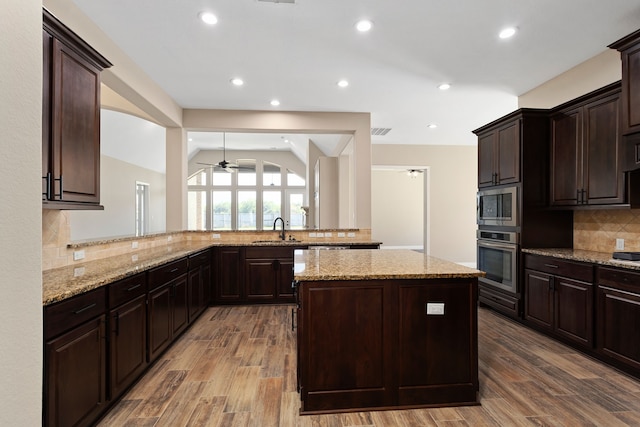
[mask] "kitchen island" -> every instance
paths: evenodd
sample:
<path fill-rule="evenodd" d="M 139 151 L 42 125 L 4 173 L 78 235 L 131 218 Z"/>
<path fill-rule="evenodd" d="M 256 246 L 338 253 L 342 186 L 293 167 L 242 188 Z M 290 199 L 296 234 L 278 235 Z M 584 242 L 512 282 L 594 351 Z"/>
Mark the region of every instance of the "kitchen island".
<path fill-rule="evenodd" d="M 294 275 L 297 291 L 298 385 L 300 393 L 302 414 L 340 412 L 378 409 L 478 405 L 477 279 L 485 273 L 410 250 L 306 250 L 295 252 Z"/>

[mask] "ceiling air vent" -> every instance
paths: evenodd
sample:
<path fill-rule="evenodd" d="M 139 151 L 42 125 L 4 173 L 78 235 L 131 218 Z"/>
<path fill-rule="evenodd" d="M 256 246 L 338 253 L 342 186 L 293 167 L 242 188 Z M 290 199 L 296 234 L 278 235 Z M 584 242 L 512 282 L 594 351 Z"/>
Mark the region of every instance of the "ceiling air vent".
<path fill-rule="evenodd" d="M 389 132 L 391 131 L 391 128 L 371 128 L 371 135 L 374 136 L 384 136 Z"/>
<path fill-rule="evenodd" d="M 295 4 L 295 0 L 256 0 L 259 2 L 278 3 L 282 3 Z"/>

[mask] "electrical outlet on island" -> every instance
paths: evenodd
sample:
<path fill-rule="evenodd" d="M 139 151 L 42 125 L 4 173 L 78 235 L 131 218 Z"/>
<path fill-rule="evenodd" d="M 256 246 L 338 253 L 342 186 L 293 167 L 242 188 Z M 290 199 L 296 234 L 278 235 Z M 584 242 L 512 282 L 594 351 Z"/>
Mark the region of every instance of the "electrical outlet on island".
<path fill-rule="evenodd" d="M 618 238 L 616 240 L 616 244 L 615 249 L 618 250 L 624 250 L 625 245 L 624 244 L 624 239 Z"/>

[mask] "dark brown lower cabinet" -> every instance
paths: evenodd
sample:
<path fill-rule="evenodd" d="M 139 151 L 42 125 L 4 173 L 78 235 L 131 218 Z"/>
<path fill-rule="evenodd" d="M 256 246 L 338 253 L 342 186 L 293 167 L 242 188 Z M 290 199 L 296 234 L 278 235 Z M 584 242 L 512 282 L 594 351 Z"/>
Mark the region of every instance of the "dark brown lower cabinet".
<path fill-rule="evenodd" d="M 299 283 L 298 336 L 298 381 L 303 413 L 319 413 L 382 407 L 441 406 L 477 403 L 478 381 L 477 348 L 477 279 L 428 279 L 419 280 L 313 281 Z"/>
<path fill-rule="evenodd" d="M 592 348 L 594 344 L 594 323 L 593 318 L 594 306 L 593 265 L 573 262 L 527 254 L 525 258 L 525 320 L 540 329 L 549 332 L 586 348 Z"/>
<path fill-rule="evenodd" d="M 214 266 L 213 273 L 215 277 L 215 286 L 214 299 L 217 304 L 222 304 L 243 303 L 245 299 L 244 294 L 244 289 L 242 261 L 242 255 L 243 249 L 240 247 L 220 247 L 214 249 Z"/>
<path fill-rule="evenodd" d="M 147 334 L 146 293 L 110 311 L 110 364 L 110 399 L 117 399 L 144 371 L 148 365 L 147 361 L 146 340 Z"/>
<path fill-rule="evenodd" d="M 175 337 L 187 328 L 188 324 L 188 262 L 185 258 L 148 271 L 148 285 L 149 289 L 148 298 L 148 352 L 149 362 L 153 362 L 171 343 Z"/>
<path fill-rule="evenodd" d="M 293 278 L 293 261 L 294 251 L 299 248 L 288 246 L 272 246 L 268 247 L 245 247 L 245 269 L 244 273 L 246 298 L 248 303 L 272 303 L 276 302 L 291 303 L 294 299 L 293 291 L 291 285 Z"/>
<path fill-rule="evenodd" d="M 613 268 L 599 267 L 597 273 L 598 295 L 598 332 L 597 349 L 600 354 L 614 361 L 615 365 L 631 368 L 637 377 L 640 373 L 640 328 L 636 327 L 640 324 L 640 274 Z"/>
<path fill-rule="evenodd" d="M 105 293 L 103 288 L 44 308 L 45 323 L 44 380 L 44 424 L 48 426 L 90 426 L 106 408 L 107 391 L 106 360 L 107 355 L 106 336 Z"/>
<path fill-rule="evenodd" d="M 189 297 L 189 323 L 193 322 L 205 309 L 210 304 L 211 286 L 211 251 L 208 249 L 189 256 L 188 299 Z"/>

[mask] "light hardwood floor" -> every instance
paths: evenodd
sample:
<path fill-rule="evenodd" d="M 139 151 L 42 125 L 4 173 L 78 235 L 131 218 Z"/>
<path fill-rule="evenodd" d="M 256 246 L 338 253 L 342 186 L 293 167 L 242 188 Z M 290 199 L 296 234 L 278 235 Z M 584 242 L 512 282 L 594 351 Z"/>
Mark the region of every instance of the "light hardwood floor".
<path fill-rule="evenodd" d="M 481 406 L 393 411 L 382 411 L 306 416 L 298 416 L 299 396 L 296 390 L 296 335 L 291 330 L 291 306 L 210 307 L 195 323 L 102 420 L 100 426 L 324 426 L 328 427 L 369 426 L 640 426 L 640 382 L 622 374 L 567 347 L 485 309 L 479 311 L 479 372 Z"/>

